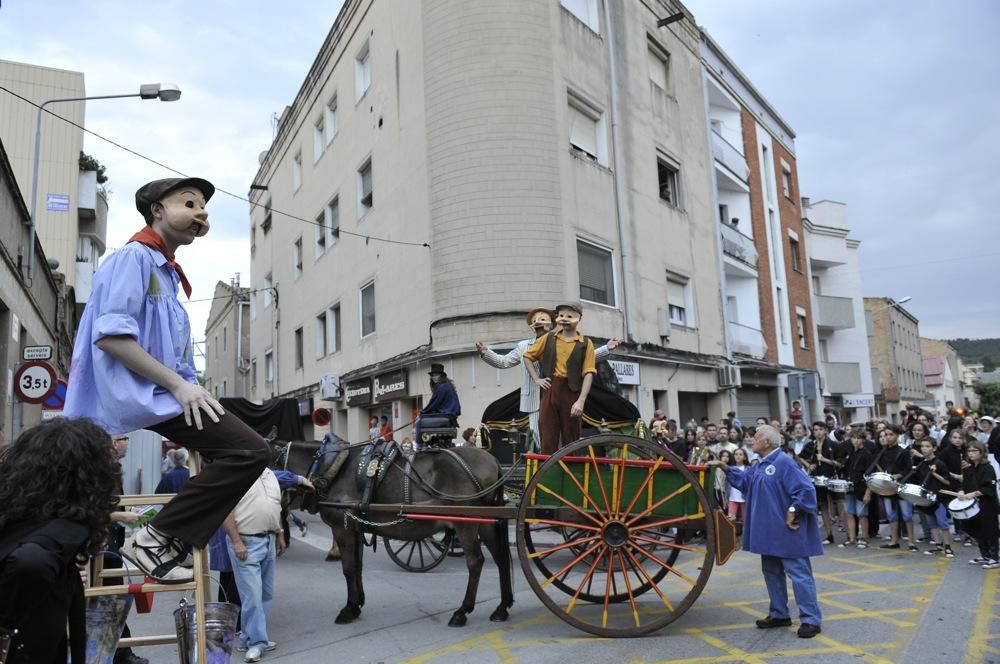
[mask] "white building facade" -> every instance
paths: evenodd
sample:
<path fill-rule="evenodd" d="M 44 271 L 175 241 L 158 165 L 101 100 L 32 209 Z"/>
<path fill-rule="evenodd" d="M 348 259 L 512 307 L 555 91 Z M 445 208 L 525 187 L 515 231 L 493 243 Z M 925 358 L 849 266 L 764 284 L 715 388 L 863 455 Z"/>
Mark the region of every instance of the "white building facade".
<path fill-rule="evenodd" d="M 630 341 L 614 358 L 627 363 L 625 393 L 645 415 L 660 407 L 679 420 L 706 415 L 718 420 L 730 406 L 726 392 L 719 392 L 719 368 L 725 361 L 719 266 L 697 31 L 689 18 L 663 29 L 655 21 L 678 10 L 672 3 L 591 2 L 533 3 L 347 0 L 294 102 L 287 108 L 251 188 L 252 265 L 250 399 L 293 396 L 333 410 L 332 430 L 354 441 L 366 438 L 369 417 L 385 415 L 404 432 L 429 394 L 427 372 L 431 361 L 443 363 L 463 402 L 462 427 L 476 424 L 485 406 L 519 386 L 521 372 L 490 369 L 474 352 L 477 339 L 503 350 L 530 334 L 523 317 L 529 309 L 572 300 L 584 304 L 583 332 L 599 340 L 621 335 Z"/>
<path fill-rule="evenodd" d="M 865 319 L 864 301 L 859 268 L 859 241 L 850 237 L 846 204 L 825 200 L 815 202 L 803 197 L 802 203 L 809 272 L 812 290 L 815 331 L 824 405 L 837 411 L 841 422 L 866 421 L 875 415 L 875 399 Z"/>

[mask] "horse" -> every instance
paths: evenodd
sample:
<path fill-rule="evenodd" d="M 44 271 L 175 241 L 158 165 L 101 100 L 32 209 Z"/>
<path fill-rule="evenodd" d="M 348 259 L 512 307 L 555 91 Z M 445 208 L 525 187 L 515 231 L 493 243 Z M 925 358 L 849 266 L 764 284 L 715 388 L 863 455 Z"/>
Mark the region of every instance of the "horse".
<path fill-rule="evenodd" d="M 313 513 L 319 512 L 323 521 L 330 526 L 341 554 L 342 567 L 347 586 L 347 601 L 334 622 L 345 625 L 359 618 L 364 604 L 363 567 L 364 534 L 368 532 L 398 540 L 419 541 L 450 528 L 454 530 L 462 545 L 468 571 L 468 581 L 462 604 L 451 616 L 448 626 L 461 627 L 467 623 L 467 617 L 474 609 L 484 558 L 481 545 L 485 544 L 498 568 L 501 594 L 500 603 L 488 618 L 494 622 L 505 622 L 509 617 L 508 609 L 513 605 L 512 570 L 507 523 L 499 519 L 490 524 L 449 521 L 446 516 L 436 520 L 405 520 L 388 513 L 362 513 L 357 506 L 363 499 L 356 477 L 366 445 L 347 446 L 348 456 L 339 473 L 326 483 L 321 469 L 330 465 L 323 462 L 322 444 L 316 440 L 283 444 L 275 442 L 275 458 L 281 467 L 306 476 L 318 487 L 315 501 L 304 500 L 303 507 Z M 417 452 L 408 470 L 402 453 L 389 463 L 369 502 L 376 504 L 411 504 L 418 513 L 421 505 L 452 505 L 483 506 L 503 504 L 502 472 L 498 461 L 486 451 L 476 448 L 456 448 L 447 452 L 440 450 Z"/>

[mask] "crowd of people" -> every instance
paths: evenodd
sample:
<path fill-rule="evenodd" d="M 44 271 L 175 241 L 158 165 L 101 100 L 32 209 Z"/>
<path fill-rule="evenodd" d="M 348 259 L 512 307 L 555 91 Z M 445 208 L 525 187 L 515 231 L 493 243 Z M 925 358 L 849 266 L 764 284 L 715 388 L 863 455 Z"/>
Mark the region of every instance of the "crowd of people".
<path fill-rule="evenodd" d="M 719 460 L 735 472 L 743 472 L 760 460 L 751 443 L 758 429 L 770 426 L 781 436 L 779 448 L 809 477 L 816 489 L 822 541 L 826 546 L 901 549 L 905 544 L 907 551 L 955 558 L 957 545 L 978 547 L 979 555 L 968 561 L 985 569 L 998 569 L 997 478 L 1000 474 L 1000 428 L 993 417 L 969 414 L 950 407 L 947 415 L 936 416 L 916 408 L 900 412 L 899 424 L 877 419 L 844 425 L 830 408 L 822 420 L 807 424 L 796 401 L 786 423 L 761 417 L 745 427 L 733 411 L 717 423 L 707 419 L 687 421 L 682 427 L 658 410 L 650 424 L 651 439 L 690 464 L 702 465 Z M 714 499 L 732 518 L 741 519 L 746 499 L 720 467 L 714 476 Z M 896 487 L 915 493 L 916 500 L 907 500 L 897 494 Z M 873 488 L 868 481 L 874 476 L 881 481 Z M 961 518 L 978 509 L 972 518 Z M 973 509 L 957 509 L 974 504 Z"/>

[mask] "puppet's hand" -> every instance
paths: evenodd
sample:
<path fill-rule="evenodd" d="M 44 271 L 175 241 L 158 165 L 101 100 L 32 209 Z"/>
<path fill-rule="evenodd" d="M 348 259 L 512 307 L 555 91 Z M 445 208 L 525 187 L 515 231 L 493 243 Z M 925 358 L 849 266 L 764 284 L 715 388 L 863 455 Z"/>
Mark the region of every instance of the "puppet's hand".
<path fill-rule="evenodd" d="M 224 415 L 225 411 L 219 402 L 203 387 L 185 381 L 172 393 L 174 397 L 182 406 L 186 424 L 191 427 L 193 421 L 198 430 L 203 430 L 201 411 L 204 411 L 213 422 L 219 422 L 219 415 Z"/>
<path fill-rule="evenodd" d="M 609 340 L 606 345 L 609 351 L 613 351 L 614 350 L 623 343 L 623 339 L 615 337 Z"/>
<path fill-rule="evenodd" d="M 577 418 L 582 417 L 583 413 L 584 405 L 584 400 L 576 400 L 571 407 L 570 415 Z"/>
<path fill-rule="evenodd" d="M 551 379 L 547 378 L 537 378 L 533 380 L 539 388 L 545 390 L 549 389 L 551 386 Z"/>
<path fill-rule="evenodd" d="M 479 341 L 476 342 L 476 347 L 479 354 L 482 355 L 487 351 L 487 347 L 483 342 Z"/>

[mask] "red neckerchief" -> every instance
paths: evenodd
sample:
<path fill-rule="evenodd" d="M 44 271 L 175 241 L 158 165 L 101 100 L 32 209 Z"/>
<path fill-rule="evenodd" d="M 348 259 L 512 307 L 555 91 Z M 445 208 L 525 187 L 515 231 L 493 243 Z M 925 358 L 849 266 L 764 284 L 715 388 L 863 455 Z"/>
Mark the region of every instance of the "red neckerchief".
<path fill-rule="evenodd" d="M 192 287 L 179 263 L 176 262 L 173 255 L 169 254 L 161 236 L 154 231 L 151 227 L 147 225 L 131 237 L 129 242 L 137 242 L 157 250 L 166 258 L 167 264 L 177 272 L 183 289 L 189 300 L 192 293 Z"/>

